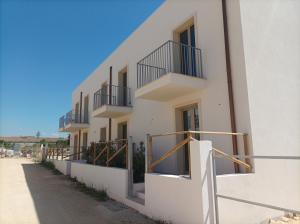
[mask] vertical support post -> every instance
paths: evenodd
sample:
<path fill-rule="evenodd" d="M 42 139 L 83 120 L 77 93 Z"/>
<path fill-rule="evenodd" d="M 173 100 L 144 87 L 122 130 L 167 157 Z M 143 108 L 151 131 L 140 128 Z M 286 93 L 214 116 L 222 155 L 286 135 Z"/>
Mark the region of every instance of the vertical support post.
<path fill-rule="evenodd" d="M 95 162 L 96 154 L 96 145 L 93 141 L 91 148 L 92 146 L 93 152 L 93 156 L 92 161 L 93 159 L 93 163 L 95 166 L 96 160 Z"/>
<path fill-rule="evenodd" d="M 148 149 L 149 157 L 148 155 L 149 162 L 149 166 L 150 170 L 148 171 L 153 172 L 153 170 L 150 165 L 152 164 L 153 158 L 153 154 L 152 150 L 153 152 L 152 147 L 153 147 L 152 140 L 152 136 L 149 135 L 149 142 L 148 140 L 149 145 Z"/>
<path fill-rule="evenodd" d="M 192 133 L 190 132 L 188 132 L 187 138 L 190 140 L 187 142 L 188 146 L 188 154 L 189 168 L 189 175 L 191 178 L 191 157 L 190 146 L 190 142 L 192 137 Z"/>
<path fill-rule="evenodd" d="M 79 130 L 78 139 L 78 152 L 76 156 L 77 160 L 80 160 L 81 153 L 80 155 L 81 149 L 81 130 Z"/>
<path fill-rule="evenodd" d="M 56 158 L 58 161 L 59 153 L 59 148 L 56 149 L 57 152 L 56 155 L 57 153 Z"/>
<path fill-rule="evenodd" d="M 149 173 L 153 171 L 151 168 L 152 158 L 152 138 L 149 133 L 148 135 L 147 133 L 145 143 L 145 153 L 146 159 L 145 157 L 146 172 Z"/>
<path fill-rule="evenodd" d="M 48 145 L 46 142 L 45 149 L 46 155 L 46 159 L 48 159 L 49 158 Z"/>
<path fill-rule="evenodd" d="M 249 156 L 248 140 L 248 136 L 249 135 L 245 134 L 244 133 L 243 138 L 244 152 L 245 156 Z M 252 169 L 252 165 L 251 162 L 249 158 L 246 158 L 245 161 L 247 164 L 251 165 L 251 167 Z M 251 172 L 251 169 L 248 169 L 247 168 L 247 172 Z"/>
<path fill-rule="evenodd" d="M 213 173 L 213 182 L 214 200 L 215 216 L 215 220 L 216 224 L 219 224 L 219 211 L 218 202 L 217 189 L 216 170 L 216 163 L 214 155 L 214 151 L 212 149 L 211 154 L 211 158 Z"/>
<path fill-rule="evenodd" d="M 109 163 L 108 161 L 109 157 L 109 148 L 111 147 L 111 143 L 112 129 L 111 131 L 112 127 L 112 120 L 113 119 L 109 118 L 109 141 L 107 145 L 107 154 L 106 152 L 107 156 L 106 164 L 108 167 Z M 110 66 L 109 83 L 109 105 L 113 104 L 112 103 L 112 66 Z"/>
<path fill-rule="evenodd" d="M 231 63 L 230 48 L 229 37 L 228 26 L 227 11 L 227 7 L 226 0 L 222 0 L 222 6 L 223 26 L 224 33 L 225 53 L 226 64 L 227 76 L 228 91 L 229 103 L 230 119 L 232 132 L 237 132 L 236 123 L 235 107 L 234 102 L 234 94 L 233 89 L 232 72 Z M 235 155 L 239 155 L 238 146 L 237 136 L 236 135 L 232 135 L 233 153 Z M 240 172 L 240 168 L 239 164 L 235 163 L 234 164 L 235 172 L 238 173 Z"/>
<path fill-rule="evenodd" d="M 112 102 L 112 66 L 110 66 L 110 70 L 109 83 L 109 103 L 111 106 Z"/>
<path fill-rule="evenodd" d="M 125 149 L 125 164 L 127 170 L 128 168 L 128 141 L 127 141 Z"/>
<path fill-rule="evenodd" d="M 107 144 L 107 148 L 106 157 L 106 165 L 108 168 L 109 165 L 109 161 L 108 163 L 109 157 L 109 149 L 111 146 L 111 142 L 110 140 Z"/>
<path fill-rule="evenodd" d="M 61 160 L 64 160 L 64 148 L 62 146 L 61 151 Z"/>
<path fill-rule="evenodd" d="M 127 160 L 128 178 L 128 196 L 133 196 L 133 145 L 132 136 L 129 136 L 127 146 Z"/>
<path fill-rule="evenodd" d="M 79 120 L 78 120 L 80 124 L 81 122 L 82 124 L 82 92 L 80 92 L 80 108 L 79 115 Z M 78 119 L 78 118 L 76 118 L 74 119 Z"/>
<path fill-rule="evenodd" d="M 148 165 L 149 167 L 148 160 L 148 135 L 150 134 L 146 134 L 145 141 L 144 146 L 145 144 L 145 173 L 148 173 Z"/>

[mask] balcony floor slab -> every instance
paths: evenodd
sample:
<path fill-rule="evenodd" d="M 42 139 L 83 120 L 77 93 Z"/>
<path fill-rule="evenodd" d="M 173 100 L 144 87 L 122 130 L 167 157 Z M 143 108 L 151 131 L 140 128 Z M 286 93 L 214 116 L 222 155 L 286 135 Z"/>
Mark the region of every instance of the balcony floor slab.
<path fill-rule="evenodd" d="M 143 86 L 135 91 L 135 97 L 138 98 L 159 101 L 169 101 L 177 98 L 182 96 L 190 94 L 194 92 L 203 90 L 206 86 L 207 82 L 206 80 L 201 78 L 185 75 L 174 73 L 169 73 L 164 75 L 158 79 L 151 82 Z"/>
<path fill-rule="evenodd" d="M 115 118 L 123 116 L 131 113 L 132 111 L 132 107 L 124 106 L 105 105 L 104 105 L 93 111 L 92 116 L 95 117 L 113 118 Z"/>

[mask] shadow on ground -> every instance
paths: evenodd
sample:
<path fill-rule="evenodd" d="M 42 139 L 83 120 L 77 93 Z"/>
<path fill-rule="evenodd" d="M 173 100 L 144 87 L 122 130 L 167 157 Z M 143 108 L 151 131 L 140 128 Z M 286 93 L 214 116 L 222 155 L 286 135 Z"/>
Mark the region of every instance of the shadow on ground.
<path fill-rule="evenodd" d="M 114 201 L 100 202 L 95 200 L 89 196 L 76 190 L 72 185 L 72 182 L 66 177 L 62 175 L 55 175 L 50 171 L 38 164 L 22 164 L 26 179 L 27 184 L 34 202 L 36 213 L 41 224 L 61 224 L 59 223 L 68 224 L 91 224 L 95 223 L 104 224 L 109 224 L 111 223 L 116 224 L 120 223 L 124 224 L 128 223 L 140 224 L 138 223 L 149 224 L 154 222 L 144 217 L 135 211 Z"/>

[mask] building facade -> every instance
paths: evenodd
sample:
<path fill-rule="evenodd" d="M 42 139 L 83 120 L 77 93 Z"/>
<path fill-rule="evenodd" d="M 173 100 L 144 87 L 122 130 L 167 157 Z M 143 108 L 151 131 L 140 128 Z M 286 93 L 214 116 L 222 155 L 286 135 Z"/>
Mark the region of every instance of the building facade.
<path fill-rule="evenodd" d="M 276 0 L 272 1 L 262 0 L 201 0 L 175 1 L 167 0 L 84 81 L 72 93 L 72 111 L 60 120 L 60 130 L 71 132 L 71 144 L 75 151 L 94 142 L 132 138 L 135 143 L 144 142 L 147 134 L 159 134 L 189 130 L 202 131 L 237 132 L 246 133 L 248 137 L 248 148 L 246 152 L 241 139 L 229 136 L 216 136 L 211 134 L 193 135 L 196 139 L 212 141 L 213 146 L 229 154 L 250 155 L 277 155 L 300 156 L 300 2 L 293 0 Z M 219 177 L 220 183 L 227 192 L 241 192 L 237 187 L 244 188 L 248 186 L 250 190 L 243 191 L 243 196 L 258 192 L 257 198 L 269 202 L 299 209 L 300 203 L 300 175 L 294 170 L 299 168 L 299 162 L 288 169 L 288 176 L 280 167 L 290 164 L 285 161 L 274 164 L 270 161 L 251 161 L 255 171 L 255 177 L 245 176 L 241 179 L 230 176 L 232 185 L 228 186 L 227 176 Z M 157 166 L 155 171 L 172 174 L 185 174 L 189 163 L 187 150 L 181 150 Z M 158 139 L 153 142 L 153 156 L 156 160 L 173 145 L 180 141 L 183 136 L 171 136 L 166 138 Z M 237 173 L 237 168 L 232 162 L 219 159 L 217 163 L 217 174 Z M 284 194 L 277 179 L 279 174 L 281 181 L 288 183 L 286 189 L 293 192 L 293 198 Z M 225 200 L 223 207 L 231 208 Z M 268 186 L 273 186 L 272 191 L 268 193 Z M 279 200 L 274 199 L 271 195 L 278 195 Z M 234 207 L 238 211 L 246 208 Z"/>

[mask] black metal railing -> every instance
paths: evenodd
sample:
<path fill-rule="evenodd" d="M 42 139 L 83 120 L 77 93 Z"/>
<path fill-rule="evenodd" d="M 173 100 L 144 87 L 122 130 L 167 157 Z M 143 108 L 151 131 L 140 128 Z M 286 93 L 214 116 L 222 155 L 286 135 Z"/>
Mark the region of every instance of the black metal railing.
<path fill-rule="evenodd" d="M 94 110 L 98 109 L 99 108 L 104 105 L 123 106 L 131 106 L 131 93 L 130 88 L 121 86 L 118 86 L 112 85 L 111 88 L 109 86 L 101 89 L 94 93 Z"/>
<path fill-rule="evenodd" d="M 79 123 L 88 124 L 89 122 L 89 118 L 88 114 L 82 117 L 82 119 L 80 119 L 80 114 L 75 112 L 71 110 L 59 119 L 59 128 L 63 128 L 67 125 L 73 123 Z"/>
<path fill-rule="evenodd" d="M 80 120 L 79 113 L 74 113 L 72 110 L 68 112 L 65 117 L 65 125 L 67 125 L 71 123 L 80 123 Z"/>
<path fill-rule="evenodd" d="M 157 79 L 166 74 L 171 72 L 200 78 L 203 78 L 202 59 L 201 50 L 197 48 L 192 46 L 179 43 L 169 40 L 158 48 L 145 57 L 137 63 L 137 89 Z"/>
<path fill-rule="evenodd" d="M 59 122 L 59 128 L 64 128 L 65 124 L 65 116 L 61 116 L 63 117 L 60 117 Z"/>

